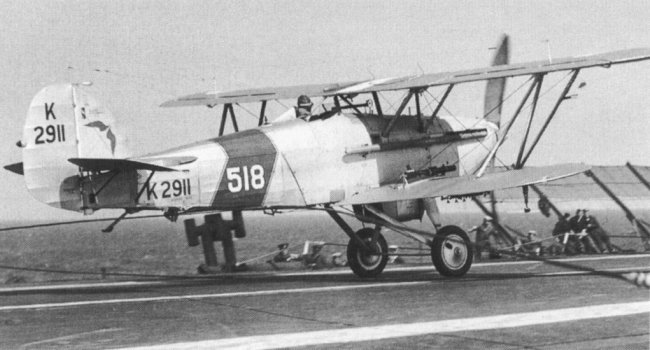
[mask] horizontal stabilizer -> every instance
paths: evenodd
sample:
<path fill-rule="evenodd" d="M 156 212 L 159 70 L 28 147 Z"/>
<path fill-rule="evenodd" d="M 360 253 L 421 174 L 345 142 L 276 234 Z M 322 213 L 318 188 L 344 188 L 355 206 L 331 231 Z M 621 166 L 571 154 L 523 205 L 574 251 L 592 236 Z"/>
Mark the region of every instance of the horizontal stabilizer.
<path fill-rule="evenodd" d="M 134 160 L 130 159 L 93 158 L 71 158 L 67 160 L 72 163 L 86 170 L 92 171 L 113 170 L 139 170 L 162 171 L 181 171 L 170 167 L 191 163 L 197 158 L 195 157 L 169 157 L 165 158 L 155 158 Z"/>
<path fill-rule="evenodd" d="M 467 176 L 425 179 L 405 185 L 399 184 L 391 184 L 355 194 L 338 204 L 345 205 L 363 204 L 433 197 L 473 195 L 500 189 L 510 188 L 546 182 L 581 173 L 589 170 L 590 166 L 582 164 L 563 164 L 553 166 L 533 167 L 486 174 L 479 178 L 472 176 Z"/>
<path fill-rule="evenodd" d="M 4 166 L 5 169 L 19 175 L 24 175 L 24 171 L 23 164 L 22 162 L 18 163 L 11 164 Z"/>

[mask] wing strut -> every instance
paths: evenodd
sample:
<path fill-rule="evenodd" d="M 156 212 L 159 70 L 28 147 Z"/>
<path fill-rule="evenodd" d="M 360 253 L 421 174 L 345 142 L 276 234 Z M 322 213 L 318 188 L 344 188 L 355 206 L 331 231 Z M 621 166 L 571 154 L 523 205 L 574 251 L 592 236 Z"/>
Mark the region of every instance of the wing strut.
<path fill-rule="evenodd" d="M 219 131 L 219 136 L 222 136 L 224 133 L 226 122 L 228 115 L 230 115 L 231 120 L 233 124 L 234 131 L 238 133 L 238 127 L 233 107 L 231 103 L 227 103 L 229 104 L 224 104 L 222 114 L 220 126 Z"/>
<path fill-rule="evenodd" d="M 536 87 L 535 92 L 532 103 L 531 111 L 526 131 L 523 139 L 521 143 L 519 152 L 517 158 L 515 168 L 519 169 L 523 166 L 522 161 L 522 157 L 524 153 L 525 146 L 531 129 L 532 123 L 537 105 L 542 84 L 543 84 L 544 75 L 535 75 L 535 83 Z"/>
<path fill-rule="evenodd" d="M 420 96 L 421 92 L 419 91 L 415 93 L 415 97 L 416 111 L 417 115 L 419 132 L 424 132 L 424 126 L 422 118 L 421 108 L 420 101 Z"/>
<path fill-rule="evenodd" d="M 383 118 L 383 113 L 380 102 L 378 94 L 378 92 L 374 91 L 372 93 L 373 100 L 376 107 L 377 113 L 380 118 Z"/>
<path fill-rule="evenodd" d="M 537 84 L 538 80 L 533 80 L 533 82 L 527 91 L 525 95 L 519 105 L 513 116 L 505 127 L 500 133 L 498 143 L 494 147 L 476 174 L 477 177 L 482 177 L 495 155 L 498 150 L 503 143 L 510 129 L 520 114 L 525 104 L 533 90 Z"/>
<path fill-rule="evenodd" d="M 262 126 L 264 124 L 265 120 L 265 113 L 267 102 L 265 99 L 264 101 L 262 101 L 260 113 L 258 124 L 258 126 Z"/>
<path fill-rule="evenodd" d="M 544 133 L 550 122 L 556 113 L 561 103 L 566 99 L 570 89 L 578 75 L 581 69 L 575 69 L 570 79 L 562 93 L 556 102 L 554 107 L 534 140 L 519 165 L 520 169 L 526 162 L 530 156 L 535 147 Z"/>
<path fill-rule="evenodd" d="M 438 113 L 442 107 L 445 101 L 449 95 L 454 86 L 454 84 L 450 84 L 446 90 L 443 96 L 439 102 L 436 108 L 432 114 L 432 118 L 436 118 Z"/>
<path fill-rule="evenodd" d="M 413 89 L 409 89 L 409 91 L 407 95 L 403 100 L 401 104 L 395 114 L 391 119 L 389 123 L 384 130 L 381 135 L 383 137 L 388 137 L 388 136 L 396 121 L 399 118 L 414 94 L 417 92 Z"/>

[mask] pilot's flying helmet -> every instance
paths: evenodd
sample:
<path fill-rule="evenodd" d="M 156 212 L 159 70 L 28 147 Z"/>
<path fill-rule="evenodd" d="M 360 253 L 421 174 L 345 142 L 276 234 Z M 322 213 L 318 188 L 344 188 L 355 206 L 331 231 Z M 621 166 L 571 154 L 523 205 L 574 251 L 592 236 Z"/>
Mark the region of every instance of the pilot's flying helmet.
<path fill-rule="evenodd" d="M 305 108 L 310 109 L 313 105 L 313 104 L 309 97 L 305 95 L 300 95 L 298 98 L 297 104 L 299 108 Z"/>

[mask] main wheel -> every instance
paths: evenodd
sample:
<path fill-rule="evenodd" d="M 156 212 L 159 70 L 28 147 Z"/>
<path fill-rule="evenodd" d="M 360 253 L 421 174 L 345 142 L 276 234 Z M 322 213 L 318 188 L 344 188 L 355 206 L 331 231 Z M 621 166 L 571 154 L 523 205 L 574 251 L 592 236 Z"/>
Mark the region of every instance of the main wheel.
<path fill-rule="evenodd" d="M 452 277 L 459 277 L 464 275 L 470 268 L 473 260 L 473 249 L 467 233 L 457 226 L 445 226 L 435 235 L 431 249 L 431 256 L 433 264 L 438 272 L 443 276 Z"/>
<path fill-rule="evenodd" d="M 350 239 L 347 248 L 347 257 L 349 265 L 354 273 L 360 277 L 374 277 L 380 274 L 384 269 L 388 260 L 388 247 L 385 239 L 381 233 L 369 228 L 363 228 L 355 233 L 374 251 L 369 251 L 358 244 L 356 240 Z"/>

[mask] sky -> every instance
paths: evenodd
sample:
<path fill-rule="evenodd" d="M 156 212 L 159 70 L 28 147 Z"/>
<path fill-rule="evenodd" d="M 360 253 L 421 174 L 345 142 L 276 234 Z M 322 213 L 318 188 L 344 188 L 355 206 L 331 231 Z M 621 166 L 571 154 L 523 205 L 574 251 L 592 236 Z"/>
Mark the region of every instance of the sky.
<path fill-rule="evenodd" d="M 503 32 L 511 36 L 511 62 L 525 62 L 555 57 L 575 56 L 638 47 L 650 47 L 650 7 L 643 1 L 253 1 L 1 1 L 0 79 L 6 86 L 0 92 L 0 116 L 4 126 L 0 130 L 0 161 L 3 165 L 21 161 L 21 151 L 14 145 L 20 138 L 30 100 L 42 88 L 51 83 L 92 81 L 93 85 L 87 89 L 111 110 L 135 154 L 151 152 L 217 136 L 219 110 L 202 107 L 160 108 L 160 103 L 181 95 L 203 91 L 343 81 L 449 71 L 487 66 L 496 38 Z M 626 161 L 648 166 L 650 122 L 650 61 L 582 71 L 577 81 L 588 84 L 563 105 L 530 160 L 531 165 L 579 162 L 602 165 L 623 165 Z M 0 221 L 36 218 L 48 220 L 82 219 L 81 214 L 50 208 L 31 199 L 21 177 L 1 169 Z M 458 86 L 446 104 L 448 114 L 477 117 L 482 113 L 483 83 Z M 513 163 L 518 140 L 524 129 L 516 125 L 509 140 L 498 156 L 507 164 Z M 535 125 L 539 125 L 562 85 L 545 93 Z M 239 109 L 240 123 L 251 128 L 256 118 Z M 547 77 L 543 91 L 565 78 L 565 73 Z M 515 93 L 504 114 L 510 116 L 523 89 Z M 524 79 L 509 80 L 507 95 L 519 88 Z M 269 113 L 280 113 L 283 107 L 276 105 Z M 432 89 L 431 94 L 440 96 L 442 89 Z M 257 111 L 258 105 L 249 105 L 248 110 Z"/>

